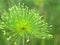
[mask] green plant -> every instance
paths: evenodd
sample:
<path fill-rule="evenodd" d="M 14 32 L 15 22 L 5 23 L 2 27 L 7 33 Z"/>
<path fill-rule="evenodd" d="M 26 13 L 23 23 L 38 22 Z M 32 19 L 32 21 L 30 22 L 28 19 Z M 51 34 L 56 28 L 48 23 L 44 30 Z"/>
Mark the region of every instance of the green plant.
<path fill-rule="evenodd" d="M 6 37 L 6 39 L 7 45 L 19 45 L 20 41 L 21 40 L 19 40 L 21 36 L 22 38 L 22 45 L 24 45 L 24 40 L 25 36 L 33 35 L 34 36 L 38 38 L 43 39 L 52 38 L 52 35 L 47 32 L 49 32 L 49 28 L 48 23 L 45 22 L 43 18 L 42 20 L 42 16 L 39 15 L 39 13 L 37 13 L 37 11 L 33 9 L 29 10 L 27 6 L 24 6 L 24 4 L 22 5 L 19 4 L 18 6 L 15 5 L 11 8 L 9 8 L 9 12 L 7 12 L 5 11 L 2 16 L 1 15 L 2 20 L 0 25 L 1 25 L 3 26 L 0 26 L 0 29 L 1 29 L 3 33 Z"/>

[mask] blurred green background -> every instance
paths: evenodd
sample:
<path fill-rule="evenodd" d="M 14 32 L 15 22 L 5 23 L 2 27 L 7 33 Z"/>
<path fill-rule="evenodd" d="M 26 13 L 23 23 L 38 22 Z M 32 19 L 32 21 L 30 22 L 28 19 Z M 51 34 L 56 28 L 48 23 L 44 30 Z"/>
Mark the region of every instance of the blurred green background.
<path fill-rule="evenodd" d="M 33 38 L 31 37 L 32 42 L 29 43 L 29 45 L 60 45 L 60 0 L 0 0 L 0 18 L 1 20 L 1 16 L 4 11 L 4 10 L 8 11 L 8 8 L 12 7 L 14 5 L 18 5 L 19 1 L 21 4 L 23 3 L 29 7 L 31 9 L 36 9 L 40 14 L 44 16 L 45 20 L 47 21 L 49 25 L 53 25 L 52 30 L 51 31 L 54 36 L 54 38 L 52 39 L 46 40 L 45 38 L 45 40 Z M 0 30 L 0 45 L 5 45 L 7 43 L 3 40 L 5 40 L 2 32 Z"/>

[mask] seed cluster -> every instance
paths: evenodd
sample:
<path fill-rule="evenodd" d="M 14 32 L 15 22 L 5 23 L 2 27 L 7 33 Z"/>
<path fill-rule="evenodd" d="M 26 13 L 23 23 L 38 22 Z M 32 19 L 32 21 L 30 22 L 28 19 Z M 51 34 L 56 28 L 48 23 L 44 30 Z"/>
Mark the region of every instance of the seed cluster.
<path fill-rule="evenodd" d="M 3 13 L 2 17 L 1 17 L 3 21 L 1 22 L 0 29 L 5 29 L 3 31 L 4 35 L 8 35 L 7 41 L 10 41 L 12 44 L 12 41 L 11 40 L 12 38 L 14 42 L 15 40 L 18 36 L 19 39 L 19 36 L 24 36 L 26 33 L 27 35 L 30 34 L 37 37 L 38 38 L 44 39 L 47 38 L 52 38 L 53 37 L 50 33 L 49 35 L 49 31 L 48 26 L 49 28 L 48 24 L 48 22 L 47 24 L 44 20 L 40 19 L 44 16 L 40 16 L 39 13 L 35 12 L 37 11 L 33 9 L 29 10 L 27 6 L 21 5 L 19 3 L 19 6 L 14 5 L 13 7 L 9 9 L 9 12 L 7 12 Z M 16 42 L 13 43 L 16 45 Z M 13 38 L 15 38 L 14 40 Z M 1 27 L 1 25 L 2 25 L 2 26 Z M 11 35 L 12 34 L 14 35 Z"/>

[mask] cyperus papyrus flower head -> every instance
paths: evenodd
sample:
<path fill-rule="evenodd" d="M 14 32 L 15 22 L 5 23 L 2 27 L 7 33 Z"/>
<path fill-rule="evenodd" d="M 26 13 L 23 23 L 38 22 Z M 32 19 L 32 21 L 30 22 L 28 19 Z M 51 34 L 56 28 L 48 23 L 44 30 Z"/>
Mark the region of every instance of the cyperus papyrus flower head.
<path fill-rule="evenodd" d="M 19 5 L 19 6 L 14 5 L 13 7 L 9 9 L 9 12 L 5 12 L 2 16 L 3 17 L 1 17 L 4 22 L 4 26 L 6 26 L 3 28 L 8 28 L 6 29 L 13 31 L 11 32 L 15 32 L 20 35 L 23 36 L 26 34 L 30 34 L 35 36 L 39 38 L 42 38 L 43 39 L 52 37 L 52 35 L 47 32 L 49 32 L 48 29 L 49 31 L 48 27 L 48 23 L 45 22 L 44 19 L 40 19 L 43 17 L 38 14 L 40 13 L 35 12 L 37 11 L 33 9 L 29 10 L 28 7 L 25 6 L 25 8 L 23 5 Z"/>

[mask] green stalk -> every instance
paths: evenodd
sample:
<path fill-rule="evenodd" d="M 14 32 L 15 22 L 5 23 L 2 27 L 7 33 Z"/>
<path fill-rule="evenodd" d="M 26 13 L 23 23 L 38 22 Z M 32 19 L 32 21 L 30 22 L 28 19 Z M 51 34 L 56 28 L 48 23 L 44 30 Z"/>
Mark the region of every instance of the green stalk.
<path fill-rule="evenodd" d="M 24 36 L 22 36 L 22 45 L 24 45 Z"/>
<path fill-rule="evenodd" d="M 43 38 L 41 41 L 41 45 L 45 45 L 45 40 Z"/>

